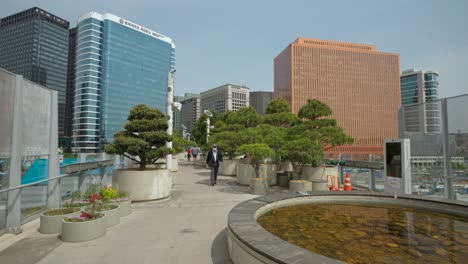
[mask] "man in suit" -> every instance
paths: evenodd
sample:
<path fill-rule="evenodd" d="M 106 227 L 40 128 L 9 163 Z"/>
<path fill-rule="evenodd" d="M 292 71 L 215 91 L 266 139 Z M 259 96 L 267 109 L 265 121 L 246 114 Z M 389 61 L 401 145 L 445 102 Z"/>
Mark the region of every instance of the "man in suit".
<path fill-rule="evenodd" d="M 211 169 L 211 173 L 210 180 L 212 186 L 216 185 L 219 166 L 219 162 L 223 161 L 222 153 L 221 152 L 217 150 L 217 146 L 218 145 L 214 144 L 212 150 L 209 151 L 206 158 L 206 162 L 209 166 Z"/>

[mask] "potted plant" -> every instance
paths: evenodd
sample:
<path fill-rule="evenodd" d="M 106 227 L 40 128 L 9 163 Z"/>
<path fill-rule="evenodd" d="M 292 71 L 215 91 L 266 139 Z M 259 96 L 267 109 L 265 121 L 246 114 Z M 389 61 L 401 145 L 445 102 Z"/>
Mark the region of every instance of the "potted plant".
<path fill-rule="evenodd" d="M 70 208 L 64 208 L 54 209 L 46 211 L 40 215 L 40 223 L 39 232 L 45 234 L 57 234 L 61 232 L 62 224 L 62 220 L 66 217 L 74 216 L 79 214 L 81 209 L 78 207 L 72 207 Z"/>
<path fill-rule="evenodd" d="M 66 242 L 80 242 L 92 240 L 101 237 L 105 235 L 106 231 L 106 221 L 104 213 L 96 211 L 98 202 L 99 204 L 100 195 L 96 193 L 92 195 L 89 199 L 90 205 L 87 209 L 79 214 L 80 215 L 64 218 L 62 221 L 62 228 L 60 236 L 60 239 Z"/>
<path fill-rule="evenodd" d="M 108 227 L 114 226 L 120 223 L 120 215 L 121 215 L 119 203 L 110 203 L 111 200 L 117 198 L 118 195 L 118 191 L 109 186 L 108 187 L 101 189 L 99 193 L 101 198 L 102 198 L 102 202 L 98 206 L 97 211 L 105 213 L 106 222 Z"/>
<path fill-rule="evenodd" d="M 87 199 L 82 199 L 82 196 L 80 191 L 76 191 L 71 194 L 71 199 L 65 202 L 63 205 L 64 208 L 81 208 L 89 206 L 89 200 Z"/>
<path fill-rule="evenodd" d="M 130 193 L 132 201 L 140 201 L 160 199 L 165 198 L 170 196 L 172 183 L 169 171 L 165 169 L 146 168 L 149 164 L 154 164 L 160 159 L 171 153 L 172 149 L 165 147 L 167 142 L 171 141 L 171 136 L 166 131 L 168 126 L 166 115 L 157 109 L 141 104 L 132 108 L 128 117 L 128 121 L 125 125 L 123 130 L 116 133 L 114 137 L 114 143 L 105 146 L 105 151 L 110 154 L 116 154 L 123 155 L 128 158 L 139 164 L 139 168 L 121 169 L 113 171 L 113 186 L 121 191 Z"/>
<path fill-rule="evenodd" d="M 323 164 L 324 155 L 323 151 L 342 144 L 352 144 L 353 139 L 346 135 L 341 128 L 336 125 L 336 119 L 327 118 L 332 115 L 331 109 L 325 104 L 316 99 L 312 99 L 299 110 L 298 117 L 299 119 L 295 121 L 289 129 L 287 139 L 285 145 L 281 147 L 282 156 L 291 161 L 294 169 L 293 174 L 297 177 L 290 182 L 290 191 L 312 191 L 312 184 L 304 173 L 306 166 L 316 167 Z M 322 185 L 326 179 L 317 179 L 317 183 Z"/>
<path fill-rule="evenodd" d="M 265 195 L 268 189 L 268 185 L 265 178 L 260 176 L 260 166 L 262 162 L 265 158 L 273 156 L 274 152 L 267 144 L 263 143 L 258 143 L 254 144 L 247 144 L 243 145 L 238 149 L 242 152 L 249 155 L 251 165 L 254 169 L 255 173 L 255 178 L 251 178 L 249 186 L 249 193 L 257 195 Z"/>

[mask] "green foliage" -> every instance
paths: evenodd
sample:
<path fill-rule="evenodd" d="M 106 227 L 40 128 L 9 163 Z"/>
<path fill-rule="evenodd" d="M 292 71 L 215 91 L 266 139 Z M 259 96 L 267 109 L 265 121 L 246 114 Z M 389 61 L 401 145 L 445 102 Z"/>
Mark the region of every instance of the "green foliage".
<path fill-rule="evenodd" d="M 467 167 L 464 163 L 452 162 L 452 170 L 463 170 L 467 169 Z"/>
<path fill-rule="evenodd" d="M 268 157 L 272 157 L 274 154 L 273 150 L 266 144 L 262 143 L 258 144 L 258 143 L 254 144 L 247 144 L 243 145 L 238 149 L 242 152 L 248 155 L 251 161 L 251 165 L 255 168 L 256 178 L 259 178 L 259 169 L 261 164 L 264 159 Z"/>
<path fill-rule="evenodd" d="M 301 138 L 289 141 L 284 145 L 280 148 L 279 152 L 282 157 L 290 161 L 298 174 L 301 176 L 305 165 L 310 164 L 315 164 L 315 165 L 323 160 L 324 156 L 323 152 L 320 145 L 311 140 L 307 138 Z"/>
<path fill-rule="evenodd" d="M 168 142 L 172 140 L 171 136 L 166 133 L 168 127 L 166 115 L 157 109 L 149 107 L 143 104 L 135 105 L 131 110 L 126 123 L 123 130 L 114 134 L 114 143 L 105 146 L 105 151 L 110 154 L 116 154 L 123 155 L 130 159 L 131 159 L 140 164 L 140 169 L 144 170 L 147 164 L 152 164 L 172 151 L 170 148 L 165 147 L 166 142 Z M 139 160 L 132 157 L 133 156 L 138 156 Z"/>
<path fill-rule="evenodd" d="M 280 113 L 268 114 L 263 117 L 263 123 L 273 125 L 271 126 L 286 127 L 290 127 L 296 120 L 297 122 L 297 117 L 293 114 L 290 112 L 282 112 Z"/>
<path fill-rule="evenodd" d="M 291 113 L 291 107 L 289 103 L 285 100 L 282 98 L 278 97 L 278 98 L 273 99 L 268 105 L 265 113 L 266 115 L 282 113 Z"/>
<path fill-rule="evenodd" d="M 99 183 L 95 183 L 97 184 L 90 184 L 86 190 L 83 196 L 85 199 L 89 199 L 92 195 L 100 192 L 102 188 L 102 185 Z"/>
<path fill-rule="evenodd" d="M 309 164 L 316 166 L 323 162 L 324 155 L 323 151 L 336 146 L 346 144 L 353 144 L 353 139 L 346 135 L 342 128 L 338 127 L 335 119 L 326 118 L 332 114 L 331 109 L 325 104 L 316 99 L 312 99 L 300 109 L 298 115 L 299 119 L 293 122 L 286 135 L 285 144 L 279 152 L 282 157 L 291 161 L 297 173 L 301 174 L 305 165 Z"/>
<path fill-rule="evenodd" d="M 77 212 L 81 209 L 79 208 L 59 208 L 61 209 L 56 209 L 47 211 L 43 213 L 44 215 L 49 216 L 54 216 L 70 214 L 76 212 Z"/>
<path fill-rule="evenodd" d="M 327 105 L 316 99 L 309 99 L 307 104 L 301 107 L 300 111 L 299 109 L 298 117 L 302 119 L 314 120 L 323 117 L 329 116 L 333 113 L 332 112 L 328 105 Z"/>
<path fill-rule="evenodd" d="M 79 191 L 74 191 L 76 192 L 72 192 L 71 195 L 71 200 L 73 201 L 82 199 L 81 198 L 81 192 Z"/>
<path fill-rule="evenodd" d="M 182 137 L 178 132 L 179 131 L 173 131 L 172 139 L 173 143 L 172 150 L 173 148 L 172 154 L 175 154 L 180 153 L 184 151 L 184 146 L 193 145 L 191 142 L 184 139 Z"/>
<path fill-rule="evenodd" d="M 226 115 L 226 119 L 225 123 L 230 124 L 237 124 L 241 125 L 246 128 L 253 127 L 255 127 L 261 123 L 262 119 L 255 110 L 254 108 L 250 107 L 242 107 L 244 108 L 240 108 L 237 112 L 233 112 L 231 113 Z"/>
<path fill-rule="evenodd" d="M 107 202 L 112 199 L 118 198 L 119 192 L 118 194 L 118 190 L 114 189 L 111 187 L 107 187 L 102 189 L 101 189 L 99 193 L 101 196 L 104 202 Z"/>
<path fill-rule="evenodd" d="M 209 147 L 206 141 L 206 132 L 207 126 L 206 122 L 207 120 L 207 116 L 203 114 L 202 114 L 200 118 L 196 121 L 192 129 L 192 135 L 194 138 L 197 145 L 201 146 L 202 149 L 209 149 Z M 216 124 L 217 121 L 220 120 L 220 114 L 213 110 L 209 110 L 213 115 L 213 117 L 210 117 L 210 123 L 211 125 Z M 211 129 L 210 131 L 210 137 L 211 135 Z"/>

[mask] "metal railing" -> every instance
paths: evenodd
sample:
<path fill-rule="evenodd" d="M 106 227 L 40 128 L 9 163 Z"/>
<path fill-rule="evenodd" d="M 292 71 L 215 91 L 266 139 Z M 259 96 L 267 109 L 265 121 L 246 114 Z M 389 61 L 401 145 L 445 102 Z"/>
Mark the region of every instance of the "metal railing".
<path fill-rule="evenodd" d="M 61 166 L 61 169 L 64 174 L 33 182 L 3 189 L 0 189 L 0 197 L 5 196 L 5 212 L 4 218 L 6 223 L 6 229 L 0 229 L 0 235 L 7 232 L 18 234 L 22 232 L 20 225 L 28 221 L 34 219 L 47 208 L 59 207 L 64 197 L 69 197 L 72 191 L 84 191 L 90 183 L 89 179 L 93 176 L 85 174 L 92 170 L 101 169 L 100 174 L 100 182 L 107 184 L 111 181 L 107 174 L 107 167 L 114 166 L 114 160 L 111 159 L 107 160 L 84 162 Z M 62 190 L 62 182 L 66 177 L 71 178 L 68 183 L 68 190 Z M 34 188 L 40 186 L 41 188 L 30 191 L 26 194 L 23 194 L 23 190 Z M 28 198 L 29 206 L 24 207 L 22 198 Z M 50 206 L 50 200 L 57 201 L 54 205 L 58 204 L 58 206 Z M 8 200 L 12 197 L 16 200 L 13 202 Z M 24 209 L 28 210 L 29 213 L 23 213 Z M 15 193 L 15 195 L 11 196 L 11 193 Z M 57 188 L 59 190 L 50 190 Z M 2 215 L 0 216 L 1 221 Z"/>

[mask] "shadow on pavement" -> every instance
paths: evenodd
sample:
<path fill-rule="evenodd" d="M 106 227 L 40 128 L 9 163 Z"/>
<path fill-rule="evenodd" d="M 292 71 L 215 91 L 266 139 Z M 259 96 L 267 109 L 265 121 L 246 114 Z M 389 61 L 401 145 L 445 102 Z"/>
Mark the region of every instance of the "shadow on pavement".
<path fill-rule="evenodd" d="M 248 193 L 248 191 L 249 187 L 241 185 L 236 182 L 232 180 L 222 179 L 218 178 L 217 183 L 215 187 L 217 191 L 223 192 L 225 193 L 240 194 L 244 194 Z M 205 180 L 202 180 L 195 183 L 199 184 L 211 186 L 210 178 Z"/>
<path fill-rule="evenodd" d="M 25 238 L 16 242 L 16 243 L 0 252 L 0 263 L 25 264 L 35 264 L 41 260 L 63 243 L 56 235 L 49 235 L 47 236 L 36 237 L 30 238 Z"/>
<path fill-rule="evenodd" d="M 232 264 L 232 262 L 229 256 L 227 239 L 227 228 L 226 228 L 220 232 L 216 237 L 213 242 L 211 246 L 211 253 L 212 263 L 215 264 Z"/>

